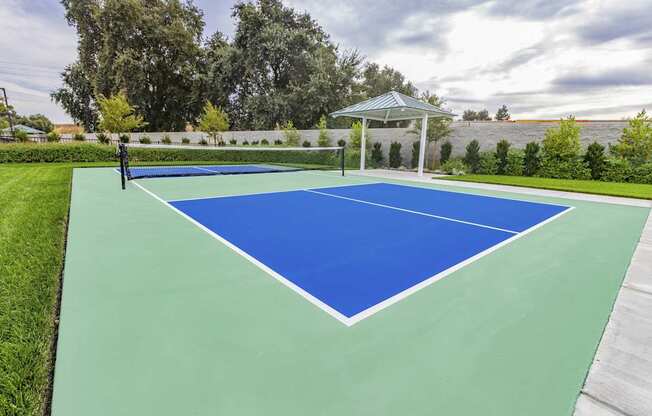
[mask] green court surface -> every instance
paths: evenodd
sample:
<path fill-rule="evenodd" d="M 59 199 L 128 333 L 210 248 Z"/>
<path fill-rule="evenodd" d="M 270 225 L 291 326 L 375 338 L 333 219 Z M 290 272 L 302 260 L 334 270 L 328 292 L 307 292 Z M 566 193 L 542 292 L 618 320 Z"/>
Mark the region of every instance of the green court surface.
<path fill-rule="evenodd" d="M 132 183 L 122 192 L 112 169 L 75 169 L 74 174 L 52 408 L 54 416 L 179 415 L 571 415 L 577 398 L 649 210 L 645 208 L 480 191 L 476 193 L 575 206 L 572 211 L 348 328 Z M 298 172 L 248 175 L 154 179 L 138 181 L 164 200 L 301 189 L 380 181 L 326 173 Z M 408 184 L 471 193 L 467 188 Z M 330 224 L 316 224 L 313 233 Z"/>

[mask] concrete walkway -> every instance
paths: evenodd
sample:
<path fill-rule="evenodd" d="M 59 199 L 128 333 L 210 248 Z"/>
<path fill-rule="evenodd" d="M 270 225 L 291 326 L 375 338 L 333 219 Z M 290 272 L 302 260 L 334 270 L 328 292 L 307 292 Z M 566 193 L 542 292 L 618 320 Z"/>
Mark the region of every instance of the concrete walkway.
<path fill-rule="evenodd" d="M 574 416 L 652 416 L 652 215 L 650 215 L 645 226 L 615 304 L 587 378 L 576 403 Z M 463 182 L 455 182 L 433 179 L 431 174 L 419 177 L 413 172 L 382 170 L 372 170 L 363 172 L 349 172 L 353 174 L 377 178 L 396 179 L 418 182 L 479 189 L 607 203 L 647 207 L 652 207 L 652 202 L 643 200 L 509 186 Z"/>

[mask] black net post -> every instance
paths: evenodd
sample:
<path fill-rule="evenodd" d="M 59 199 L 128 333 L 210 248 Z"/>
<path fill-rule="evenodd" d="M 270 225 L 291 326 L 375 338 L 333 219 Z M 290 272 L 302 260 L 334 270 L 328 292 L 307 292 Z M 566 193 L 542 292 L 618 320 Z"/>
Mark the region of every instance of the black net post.
<path fill-rule="evenodd" d="M 341 176 L 345 176 L 345 147 L 341 147 L 340 154 L 340 160 Z"/>
<path fill-rule="evenodd" d="M 118 146 L 118 155 L 120 162 L 121 186 L 124 191 L 126 188 L 126 157 L 127 153 L 126 146 L 122 143 L 121 142 Z"/>

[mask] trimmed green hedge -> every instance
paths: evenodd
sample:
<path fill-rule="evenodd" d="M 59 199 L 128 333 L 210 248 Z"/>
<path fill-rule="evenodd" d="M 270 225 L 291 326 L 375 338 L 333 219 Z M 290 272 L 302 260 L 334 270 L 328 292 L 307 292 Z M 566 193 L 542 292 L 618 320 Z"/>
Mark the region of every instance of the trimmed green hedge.
<path fill-rule="evenodd" d="M 155 148 L 131 148 L 129 151 L 131 163 L 144 162 L 205 161 L 228 162 L 259 162 L 339 166 L 339 158 L 335 151 L 285 151 L 281 150 L 267 151 L 263 149 L 243 151 L 229 150 L 220 151 L 214 148 L 201 149 Z M 53 143 L 49 144 L 12 144 L 0 145 L 0 163 L 64 162 L 117 162 L 114 146 L 84 143 L 68 143 L 62 144 Z"/>

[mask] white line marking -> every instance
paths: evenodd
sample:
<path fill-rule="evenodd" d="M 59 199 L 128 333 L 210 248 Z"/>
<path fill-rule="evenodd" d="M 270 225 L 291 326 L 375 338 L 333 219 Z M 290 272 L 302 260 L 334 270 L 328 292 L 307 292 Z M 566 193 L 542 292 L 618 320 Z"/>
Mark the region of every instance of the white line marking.
<path fill-rule="evenodd" d="M 283 284 L 296 292 L 301 296 L 339 321 L 348 326 L 352 325 L 350 319 L 320 300 L 315 297 L 252 256 L 247 253 L 226 239 L 192 218 L 140 184 L 132 181 L 136 186 L 186 219 L 209 235 L 222 243 Z"/>
<path fill-rule="evenodd" d="M 306 191 L 306 188 L 297 188 L 295 189 L 257 192 L 241 194 L 232 194 L 220 195 L 205 197 L 184 198 L 167 200 L 167 202 L 176 202 L 209 199 L 225 198 L 234 197 L 245 196 L 260 195 L 280 193 L 287 192 Z M 331 185 L 319 187 L 311 188 L 312 189 L 325 189 L 337 187 L 354 186 L 360 186 L 360 184 L 349 184 Z M 368 184 L 382 183 L 384 182 L 376 182 L 374 183 L 370 183 Z"/>
<path fill-rule="evenodd" d="M 567 209 L 546 220 L 487 249 L 415 285 L 359 313 L 348 318 L 350 326 L 406 298 L 420 290 L 466 266 L 518 239 L 524 236 L 567 213 L 576 208 L 568 207 Z"/>
<path fill-rule="evenodd" d="M 518 234 L 518 231 L 510 230 L 467 221 L 460 220 L 448 217 L 425 213 L 387 205 L 342 196 L 330 194 L 309 189 L 304 191 L 326 196 L 343 199 L 365 204 L 386 208 L 409 213 L 455 222 L 474 226 L 484 228 L 495 230 L 512 234 Z"/>
<path fill-rule="evenodd" d="M 201 166 L 189 166 L 196 169 L 213 173 L 218 173 L 218 172 L 208 169 L 200 167 Z M 230 165 L 225 165 L 228 166 Z"/>
<path fill-rule="evenodd" d="M 399 293 L 349 318 L 339 312 L 301 288 L 219 235 L 176 208 L 135 181 L 131 181 L 136 186 L 183 217 L 202 230 L 231 249 L 286 286 L 293 290 L 305 299 L 333 317 L 345 325 L 349 327 L 406 298 L 420 290 L 491 253 L 545 225 L 576 208 L 570 207 L 554 216 L 485 250 Z"/>

